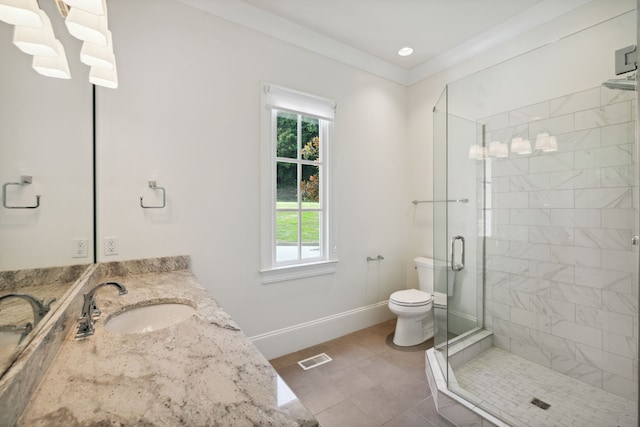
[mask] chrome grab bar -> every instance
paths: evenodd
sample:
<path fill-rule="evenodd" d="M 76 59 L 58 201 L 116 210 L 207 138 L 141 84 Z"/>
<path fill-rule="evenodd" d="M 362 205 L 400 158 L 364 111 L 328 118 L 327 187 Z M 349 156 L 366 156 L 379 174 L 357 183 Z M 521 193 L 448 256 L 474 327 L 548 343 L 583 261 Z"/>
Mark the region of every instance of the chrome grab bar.
<path fill-rule="evenodd" d="M 460 271 L 464 269 L 465 265 L 465 241 L 464 237 L 460 235 L 455 235 L 451 240 L 451 269 L 454 271 Z M 461 240 L 461 264 L 456 265 L 455 258 L 455 243 L 457 240 Z"/>

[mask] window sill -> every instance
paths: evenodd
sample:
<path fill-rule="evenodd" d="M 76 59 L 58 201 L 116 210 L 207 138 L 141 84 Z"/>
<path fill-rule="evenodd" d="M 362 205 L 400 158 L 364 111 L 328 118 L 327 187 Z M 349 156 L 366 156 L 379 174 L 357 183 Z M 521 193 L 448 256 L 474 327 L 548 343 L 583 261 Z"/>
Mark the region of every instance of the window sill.
<path fill-rule="evenodd" d="M 336 272 L 338 260 L 331 260 L 329 261 L 325 261 L 301 265 L 296 265 L 260 270 L 262 277 L 262 283 L 265 284 L 285 281 L 331 274 Z"/>

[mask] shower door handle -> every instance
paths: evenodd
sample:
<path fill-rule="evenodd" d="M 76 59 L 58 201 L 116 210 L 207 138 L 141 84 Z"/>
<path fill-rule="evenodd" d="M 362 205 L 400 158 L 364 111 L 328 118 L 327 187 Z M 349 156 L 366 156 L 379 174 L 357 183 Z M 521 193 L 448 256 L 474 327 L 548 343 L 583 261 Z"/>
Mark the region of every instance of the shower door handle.
<path fill-rule="evenodd" d="M 460 271 L 464 269 L 465 265 L 465 241 L 464 237 L 460 235 L 455 235 L 451 240 L 451 267 L 453 271 Z M 461 263 L 457 265 L 455 261 L 455 255 L 456 241 L 461 241 Z"/>

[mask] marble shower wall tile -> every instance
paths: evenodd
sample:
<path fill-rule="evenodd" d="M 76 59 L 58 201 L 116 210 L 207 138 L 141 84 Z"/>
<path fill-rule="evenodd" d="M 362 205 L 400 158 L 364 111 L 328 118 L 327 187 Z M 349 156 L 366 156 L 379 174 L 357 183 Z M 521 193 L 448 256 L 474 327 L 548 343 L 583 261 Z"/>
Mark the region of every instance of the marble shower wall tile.
<path fill-rule="evenodd" d="M 584 169 L 580 170 L 557 172 L 549 174 L 550 185 L 550 189 L 556 190 L 569 189 L 578 189 L 595 188 L 599 187 L 601 179 L 600 172 L 598 169 Z"/>
<path fill-rule="evenodd" d="M 547 190 L 551 189 L 550 178 L 549 174 L 530 174 L 526 175 L 515 175 L 509 177 L 509 191 L 514 192 L 530 191 Z"/>
<path fill-rule="evenodd" d="M 630 144 L 624 144 L 620 145 L 614 145 L 614 146 L 575 151 L 574 160 L 574 166 L 576 169 L 597 168 L 624 165 L 628 165 L 632 163 L 631 155 L 633 146 Z"/>
<path fill-rule="evenodd" d="M 561 227 L 575 227 L 596 228 L 601 226 L 602 222 L 602 211 L 599 209 L 550 209 L 551 224 L 552 226 Z"/>
<path fill-rule="evenodd" d="M 585 228 L 575 228 L 574 241 L 576 246 L 625 251 L 630 249 L 630 230 L 607 229 Z"/>
<path fill-rule="evenodd" d="M 509 112 L 509 126 L 513 126 L 527 124 L 533 120 L 535 121 L 543 119 L 548 119 L 550 116 L 550 102 L 544 102 L 542 103 L 536 104 L 525 107 Z"/>
<path fill-rule="evenodd" d="M 575 190 L 575 208 L 629 208 L 633 207 L 632 189 L 628 187 L 615 187 L 617 188 L 595 189 L 587 189 Z"/>
<path fill-rule="evenodd" d="M 603 303 L 602 291 L 599 289 L 595 289 L 590 287 L 577 285 L 569 283 L 556 282 L 552 282 L 550 286 L 550 297 L 556 300 L 560 300 L 592 308 L 600 308 Z"/>
<path fill-rule="evenodd" d="M 578 112 L 575 113 L 575 129 L 577 130 L 602 127 L 631 121 L 631 102 L 623 102 Z"/>
<path fill-rule="evenodd" d="M 530 158 L 528 169 L 531 173 L 536 174 L 564 171 L 569 171 L 574 169 L 574 152 L 565 153 L 561 153 L 544 155 Z"/>
<path fill-rule="evenodd" d="M 635 227 L 635 209 L 640 203 L 634 194 L 636 172 L 635 147 L 634 94 L 596 88 L 496 115 L 489 119 L 492 135 L 507 143 L 515 135 L 529 139 L 534 146 L 537 133 L 547 132 L 557 137 L 559 148 L 557 152 L 545 153 L 536 150 L 530 155 L 512 154 L 508 160 L 492 161 L 489 179 L 493 180 L 487 214 L 491 225 L 491 237 L 486 239 L 485 326 L 494 333 L 494 345 L 582 381 L 623 396 L 632 394 L 637 365 L 632 362 L 637 357 L 638 281 L 635 277 L 637 253 L 630 244 L 630 237 Z"/>
<path fill-rule="evenodd" d="M 635 166 L 631 165 L 627 165 L 625 166 L 619 166 L 602 168 L 600 171 L 600 187 L 630 187 L 634 185 L 635 181 Z"/>
<path fill-rule="evenodd" d="M 574 123 L 574 114 L 566 114 L 568 115 L 556 116 L 548 119 L 531 122 L 529 125 L 529 136 L 534 144 L 536 135 L 540 133 L 548 133 L 551 135 L 555 135 L 570 132 L 576 129 Z M 590 127 L 596 127 L 595 125 Z"/>
<path fill-rule="evenodd" d="M 601 134 L 601 146 L 617 145 L 631 143 L 635 142 L 635 121 L 630 121 L 628 122 L 607 126 L 600 128 Z"/>
<path fill-rule="evenodd" d="M 550 209 L 534 208 L 536 209 L 510 209 L 510 224 L 519 225 L 528 225 L 547 226 L 551 224 Z"/>
<path fill-rule="evenodd" d="M 578 111 L 600 107 L 601 103 L 601 94 L 599 88 L 594 88 L 588 90 L 554 99 L 549 102 L 550 106 L 550 115 L 554 117 L 557 116 L 569 114 Z"/>
<path fill-rule="evenodd" d="M 577 246 L 550 246 L 550 260 L 553 262 L 566 265 L 573 265 L 595 267 L 601 267 L 602 250 L 594 248 L 581 247 Z"/>

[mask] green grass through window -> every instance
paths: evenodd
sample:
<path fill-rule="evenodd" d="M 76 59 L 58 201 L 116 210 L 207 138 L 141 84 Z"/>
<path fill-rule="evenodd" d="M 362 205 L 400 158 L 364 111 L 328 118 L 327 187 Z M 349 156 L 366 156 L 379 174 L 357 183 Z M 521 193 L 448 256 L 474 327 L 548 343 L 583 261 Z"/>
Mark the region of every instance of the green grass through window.
<path fill-rule="evenodd" d="M 291 243 L 296 244 L 298 241 L 297 229 L 298 221 L 298 216 L 297 212 L 283 212 L 281 211 L 277 213 L 276 235 L 277 243 Z M 302 220 L 302 243 L 319 243 L 319 212 L 302 212 L 301 216 Z M 295 202 L 277 202 L 276 208 L 281 209 L 296 209 L 297 205 Z M 318 207 L 318 203 L 314 202 L 302 202 L 302 208 L 313 209 Z"/>

